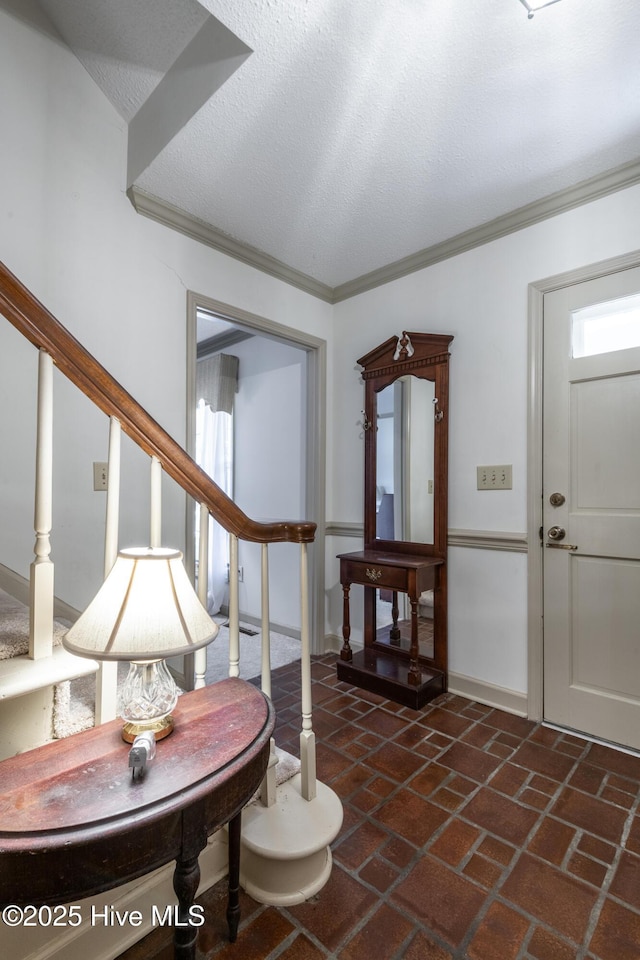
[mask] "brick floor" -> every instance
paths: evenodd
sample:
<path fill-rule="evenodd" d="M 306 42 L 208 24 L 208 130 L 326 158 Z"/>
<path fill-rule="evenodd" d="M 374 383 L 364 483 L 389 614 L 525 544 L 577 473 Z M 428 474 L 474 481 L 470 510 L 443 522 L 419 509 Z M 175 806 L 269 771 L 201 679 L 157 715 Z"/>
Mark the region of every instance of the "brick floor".
<path fill-rule="evenodd" d="M 334 867 L 327 886 L 308 902 L 287 908 L 264 907 L 243 894 L 240 931 L 235 946 L 226 942 L 224 881 L 202 896 L 208 922 L 199 933 L 198 960 L 320 960 L 333 957 L 345 960 L 604 960 L 639 960 L 640 948 L 640 758 L 563 733 L 447 693 L 418 713 L 337 681 L 333 655 L 313 660 L 314 726 L 318 735 L 318 776 L 339 794 L 346 812 L 341 832 L 333 845 Z M 271 688 L 278 716 L 277 744 L 296 754 L 300 720 L 299 667 L 296 663 L 275 671 Z M 173 955 L 165 930 L 157 930 L 124 954 L 120 960 L 167 960 Z"/>

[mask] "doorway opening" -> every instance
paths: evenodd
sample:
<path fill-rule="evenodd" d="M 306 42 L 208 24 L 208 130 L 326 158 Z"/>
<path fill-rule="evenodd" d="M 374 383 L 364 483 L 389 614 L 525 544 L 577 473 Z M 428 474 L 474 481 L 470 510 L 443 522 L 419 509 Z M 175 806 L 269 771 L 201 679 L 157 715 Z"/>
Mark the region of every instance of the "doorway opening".
<path fill-rule="evenodd" d="M 309 550 L 311 639 L 312 653 L 323 653 L 324 621 L 322 598 L 324 594 L 324 425 L 326 346 L 325 341 L 192 292 L 188 298 L 187 385 L 188 389 L 187 450 L 247 515 L 257 520 L 313 520 L 317 525 L 316 540 Z M 299 579 L 299 551 L 291 544 L 272 544 L 269 553 L 270 577 L 270 612 L 273 631 L 300 638 Z M 260 622 L 260 545 L 240 542 L 239 553 L 241 619 L 248 624 Z M 198 372 L 217 356 L 235 381 L 228 409 L 214 411 L 198 394 Z M 228 551 L 225 532 L 215 531 L 212 540 L 216 553 L 207 590 L 211 613 L 225 612 L 228 595 Z M 192 503 L 187 506 L 186 562 L 194 574 L 197 552 L 197 511 Z"/>

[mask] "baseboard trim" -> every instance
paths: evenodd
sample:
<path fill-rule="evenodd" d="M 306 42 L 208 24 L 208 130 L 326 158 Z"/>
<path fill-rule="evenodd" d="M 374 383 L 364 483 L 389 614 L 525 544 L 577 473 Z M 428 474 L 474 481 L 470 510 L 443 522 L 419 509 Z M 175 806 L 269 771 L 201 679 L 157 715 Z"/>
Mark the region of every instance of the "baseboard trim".
<path fill-rule="evenodd" d="M 343 639 L 335 634 L 327 634 L 324 639 L 324 645 L 325 653 L 338 653 L 342 647 L 343 643 Z M 353 648 L 356 649 L 357 644 L 353 644 Z"/>
<path fill-rule="evenodd" d="M 452 693 L 491 707 L 523 717 L 527 717 L 528 713 L 527 706 L 528 702 L 526 694 L 496 685 L 484 680 L 455 673 L 448 673 L 448 691 Z M 339 653 L 343 643 L 342 638 L 335 634 L 327 634 L 325 638 L 325 653 Z M 351 644 L 354 651 L 361 649 L 362 645 L 356 642 Z"/>
<path fill-rule="evenodd" d="M 527 694 L 521 692 L 495 685 L 487 681 L 454 673 L 449 673 L 448 682 L 448 688 L 449 692 L 483 704 L 492 707 L 523 717 L 527 717 Z"/>
<path fill-rule="evenodd" d="M 297 640 L 301 640 L 301 630 L 292 626 L 284 625 L 278 623 L 270 620 L 269 627 L 271 633 L 279 634 Z M 260 617 L 248 614 L 240 611 L 239 616 L 239 622 L 254 626 L 260 631 L 262 627 L 262 621 Z M 224 604 L 220 607 L 220 614 L 228 618 L 229 616 L 229 610 L 228 605 Z"/>
<path fill-rule="evenodd" d="M 0 588 L 26 606 L 29 606 L 30 598 L 29 580 L 4 565 L 0 563 Z M 58 598 L 54 596 L 54 618 L 74 622 L 80 617 L 80 611 Z"/>

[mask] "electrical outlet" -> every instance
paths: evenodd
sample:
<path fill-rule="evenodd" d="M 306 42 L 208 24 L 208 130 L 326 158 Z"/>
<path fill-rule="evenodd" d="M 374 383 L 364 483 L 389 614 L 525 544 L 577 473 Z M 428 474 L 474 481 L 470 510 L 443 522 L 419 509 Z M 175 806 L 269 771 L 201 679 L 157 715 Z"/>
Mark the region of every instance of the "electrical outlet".
<path fill-rule="evenodd" d="M 108 464 L 105 462 L 93 462 L 93 469 L 94 491 L 106 491 L 108 484 Z"/>
<path fill-rule="evenodd" d="M 488 465 L 488 466 L 477 466 L 477 490 L 503 490 L 512 489 L 512 465 Z"/>

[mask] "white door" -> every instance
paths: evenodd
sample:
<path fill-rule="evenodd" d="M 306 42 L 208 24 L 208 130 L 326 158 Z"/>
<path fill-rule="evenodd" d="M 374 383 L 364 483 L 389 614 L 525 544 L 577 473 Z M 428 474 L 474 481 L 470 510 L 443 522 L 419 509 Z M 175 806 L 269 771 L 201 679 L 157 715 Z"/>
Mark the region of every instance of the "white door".
<path fill-rule="evenodd" d="M 544 296 L 543 526 L 544 590 L 544 719 L 618 743 L 640 749 L 640 268 L 560 289 Z"/>

